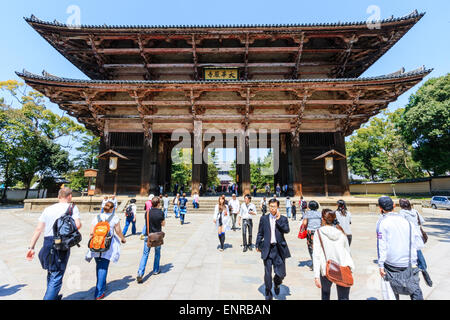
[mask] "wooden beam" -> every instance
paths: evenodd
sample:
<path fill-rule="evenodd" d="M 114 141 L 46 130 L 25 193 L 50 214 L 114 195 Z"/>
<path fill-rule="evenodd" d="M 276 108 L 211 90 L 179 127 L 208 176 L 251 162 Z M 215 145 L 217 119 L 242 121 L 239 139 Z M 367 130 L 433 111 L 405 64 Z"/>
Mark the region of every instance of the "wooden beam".
<path fill-rule="evenodd" d="M 294 79 L 298 79 L 299 72 L 299 68 L 302 55 L 303 51 L 304 42 L 305 38 L 305 34 L 306 33 L 302 32 L 300 42 L 296 56 L 294 62 L 295 60 L 295 65 L 293 69 L 292 78 Z"/>

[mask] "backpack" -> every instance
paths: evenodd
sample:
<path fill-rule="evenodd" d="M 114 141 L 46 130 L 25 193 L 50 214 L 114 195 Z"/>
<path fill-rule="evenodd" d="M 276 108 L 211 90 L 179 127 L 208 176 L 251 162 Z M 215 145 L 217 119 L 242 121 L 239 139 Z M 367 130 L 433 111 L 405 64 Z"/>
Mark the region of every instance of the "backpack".
<path fill-rule="evenodd" d="M 56 220 L 53 226 L 53 233 L 54 237 L 53 242 L 53 249 L 61 251 L 68 251 L 71 247 L 76 246 L 80 247 L 79 243 L 82 241 L 82 237 L 77 227 L 73 218 L 72 217 L 74 204 L 70 204 L 65 214 Z"/>
<path fill-rule="evenodd" d="M 301 202 L 301 207 L 304 211 L 305 210 L 309 207 L 307 207 L 307 202 L 303 200 Z"/>
<path fill-rule="evenodd" d="M 97 217 L 98 222 L 94 228 L 93 235 L 88 244 L 89 249 L 93 252 L 106 252 L 110 248 L 113 236 L 110 232 L 110 223 L 115 215 L 113 213 L 106 221 L 102 221 L 99 214 Z"/>
<path fill-rule="evenodd" d="M 126 217 L 128 218 L 133 216 L 133 211 L 132 206 L 131 204 L 127 206 L 125 213 Z"/>

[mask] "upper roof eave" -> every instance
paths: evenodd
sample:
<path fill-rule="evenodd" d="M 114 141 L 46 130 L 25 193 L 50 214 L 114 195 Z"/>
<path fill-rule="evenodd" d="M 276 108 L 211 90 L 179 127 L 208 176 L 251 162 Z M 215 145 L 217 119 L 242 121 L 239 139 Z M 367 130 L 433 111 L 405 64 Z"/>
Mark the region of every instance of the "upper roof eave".
<path fill-rule="evenodd" d="M 424 77 L 433 71 L 433 69 L 427 69 L 423 66 L 419 68 L 408 72 L 397 72 L 385 75 L 370 77 L 348 78 L 307 79 L 281 79 L 259 80 L 92 80 L 72 79 L 54 76 L 44 72 L 43 76 L 31 73 L 25 70 L 22 72 L 15 72 L 19 77 L 25 80 L 34 80 L 46 82 L 72 83 L 75 84 L 208 84 L 215 83 L 238 84 L 253 84 L 276 83 L 328 83 L 357 82 L 377 81 L 401 79 L 406 79 L 418 76 Z"/>
<path fill-rule="evenodd" d="M 83 25 L 77 26 L 65 24 L 55 21 L 54 22 L 44 21 L 39 19 L 32 14 L 30 18 L 24 17 L 25 21 L 34 27 L 38 25 L 58 28 L 63 29 L 69 29 L 74 31 L 79 30 L 95 30 L 100 31 L 104 30 L 111 31 L 111 30 L 135 32 L 137 30 L 142 31 L 149 30 L 167 30 L 169 31 L 175 29 L 191 30 L 212 29 L 261 29 L 300 28 L 306 29 L 311 28 L 334 28 L 339 27 L 343 28 L 354 27 L 366 27 L 367 21 L 349 22 L 321 23 L 286 24 L 249 24 L 227 25 Z M 402 17 L 394 18 L 392 15 L 390 18 L 379 21 L 374 21 L 385 25 L 388 24 L 410 21 L 419 21 L 425 14 L 425 12 L 419 13 L 416 9 L 413 12 Z"/>

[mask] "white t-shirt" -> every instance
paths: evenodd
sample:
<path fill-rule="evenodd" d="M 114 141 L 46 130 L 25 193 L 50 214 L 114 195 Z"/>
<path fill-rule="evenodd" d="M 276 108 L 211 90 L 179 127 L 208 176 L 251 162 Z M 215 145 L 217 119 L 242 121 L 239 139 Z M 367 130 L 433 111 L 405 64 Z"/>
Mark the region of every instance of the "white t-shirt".
<path fill-rule="evenodd" d="M 164 208 L 169 208 L 169 204 L 170 200 L 168 197 L 164 197 L 163 200 Z"/>
<path fill-rule="evenodd" d="M 65 214 L 69 206 L 69 203 L 57 203 L 50 206 L 45 209 L 37 221 L 45 223 L 44 237 L 48 237 L 53 236 L 53 226 L 56 220 Z M 75 220 L 80 218 L 79 209 L 74 205 L 72 217 Z"/>
<path fill-rule="evenodd" d="M 232 210 L 231 211 L 236 214 L 239 213 L 240 208 L 240 204 L 238 199 L 236 198 L 234 201 L 233 199 L 229 201 L 229 206 L 230 206 Z"/>

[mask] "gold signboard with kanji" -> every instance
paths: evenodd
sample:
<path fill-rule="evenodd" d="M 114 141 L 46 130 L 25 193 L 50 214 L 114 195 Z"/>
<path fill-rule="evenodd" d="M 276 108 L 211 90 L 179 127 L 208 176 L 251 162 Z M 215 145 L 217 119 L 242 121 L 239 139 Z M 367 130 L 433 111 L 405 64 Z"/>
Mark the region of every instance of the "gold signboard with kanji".
<path fill-rule="evenodd" d="M 204 80 L 239 80 L 239 69 L 237 68 L 204 68 L 203 71 Z"/>

